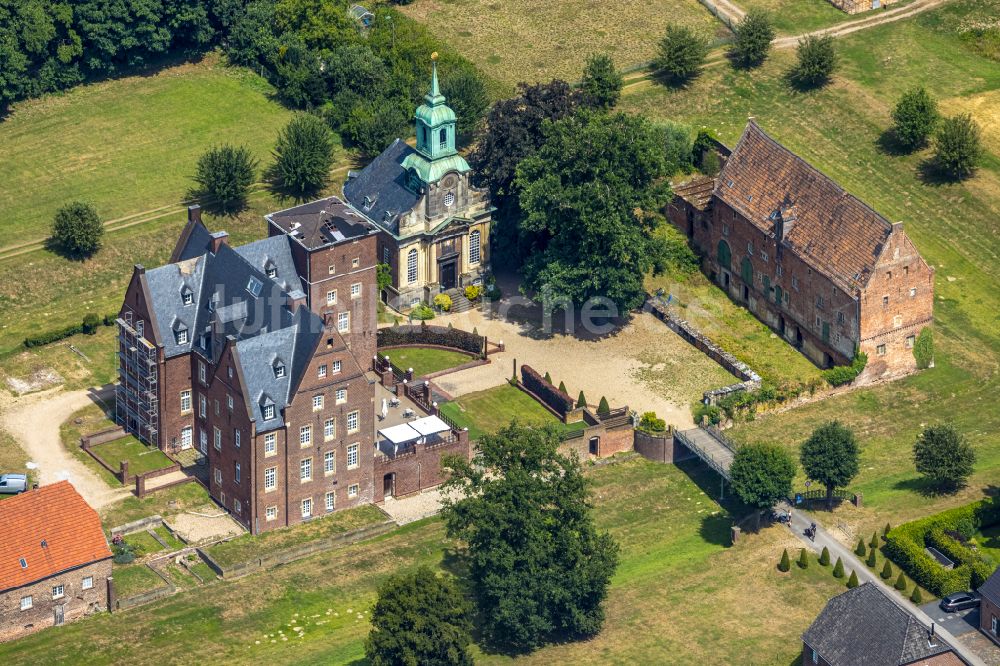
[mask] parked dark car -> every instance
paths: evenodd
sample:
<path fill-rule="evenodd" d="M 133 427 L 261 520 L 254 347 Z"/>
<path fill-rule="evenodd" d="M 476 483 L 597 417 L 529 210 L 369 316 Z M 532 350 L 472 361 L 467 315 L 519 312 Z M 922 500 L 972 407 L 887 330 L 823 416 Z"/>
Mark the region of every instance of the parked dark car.
<path fill-rule="evenodd" d="M 947 612 L 953 612 L 979 607 L 980 601 L 972 592 L 958 592 L 947 596 L 942 599 L 940 603 L 940 608 Z"/>
<path fill-rule="evenodd" d="M 26 491 L 27 487 L 27 478 L 25 474 L 20 474 L 13 473 L 0 475 L 0 494 L 18 494 Z"/>

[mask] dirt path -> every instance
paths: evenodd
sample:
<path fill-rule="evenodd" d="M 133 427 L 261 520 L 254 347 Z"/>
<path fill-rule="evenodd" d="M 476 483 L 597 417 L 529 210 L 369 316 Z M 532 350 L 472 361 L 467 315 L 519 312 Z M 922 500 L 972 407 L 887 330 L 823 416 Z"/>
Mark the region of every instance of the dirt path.
<path fill-rule="evenodd" d="M 31 461 L 37 465 L 38 480 L 41 486 L 68 479 L 91 507 L 97 510 L 130 494 L 127 488 L 113 489 L 92 471 L 66 451 L 60 440 L 60 425 L 74 413 L 93 402 L 95 395 L 105 398 L 111 397 L 111 390 L 102 394 L 92 390 L 65 392 L 59 387 L 14 399 L 4 392 L 0 392 L 0 426 L 18 441 Z"/>

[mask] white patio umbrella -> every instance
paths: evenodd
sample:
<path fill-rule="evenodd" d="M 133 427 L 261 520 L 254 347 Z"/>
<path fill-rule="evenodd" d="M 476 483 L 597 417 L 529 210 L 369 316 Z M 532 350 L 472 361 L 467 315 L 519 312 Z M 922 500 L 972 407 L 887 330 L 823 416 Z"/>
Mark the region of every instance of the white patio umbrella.
<path fill-rule="evenodd" d="M 388 405 L 387 400 L 383 397 L 381 405 L 381 416 L 383 420 L 387 417 L 388 409 Z"/>

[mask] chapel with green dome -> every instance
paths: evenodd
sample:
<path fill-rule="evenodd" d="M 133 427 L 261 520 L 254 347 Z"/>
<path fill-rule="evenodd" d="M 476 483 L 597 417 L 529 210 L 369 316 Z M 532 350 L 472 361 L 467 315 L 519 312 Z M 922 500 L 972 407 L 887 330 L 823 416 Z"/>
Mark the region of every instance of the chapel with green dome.
<path fill-rule="evenodd" d="M 351 172 L 343 189 L 346 202 L 380 229 L 378 262 L 390 265 L 393 280 L 384 297 L 396 307 L 409 308 L 421 302 L 430 302 L 437 293 L 481 283 L 489 267 L 489 236 L 492 211 L 487 191 L 471 185 L 471 168 L 456 148 L 456 115 L 440 91 L 436 54 L 432 54 L 430 88 L 414 115 L 416 147 L 398 138 L 360 172 Z"/>

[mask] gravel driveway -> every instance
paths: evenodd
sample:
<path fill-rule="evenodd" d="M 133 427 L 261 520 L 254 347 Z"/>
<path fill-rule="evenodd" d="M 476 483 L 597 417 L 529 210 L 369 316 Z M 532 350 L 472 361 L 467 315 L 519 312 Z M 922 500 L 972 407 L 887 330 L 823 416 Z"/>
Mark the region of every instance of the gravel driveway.
<path fill-rule="evenodd" d="M 89 505 L 96 510 L 130 495 L 130 490 L 126 488 L 111 488 L 103 480 L 74 457 L 63 447 L 60 436 L 60 425 L 74 413 L 95 401 L 96 396 L 113 400 L 113 389 L 109 389 L 103 394 L 94 390 L 85 390 L 66 392 L 58 388 L 13 398 L 0 390 L 0 426 L 9 433 L 19 442 L 31 462 L 36 464 L 39 485 L 45 485 L 68 479 Z"/>

